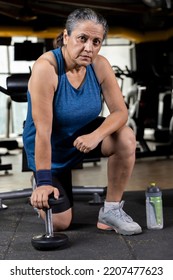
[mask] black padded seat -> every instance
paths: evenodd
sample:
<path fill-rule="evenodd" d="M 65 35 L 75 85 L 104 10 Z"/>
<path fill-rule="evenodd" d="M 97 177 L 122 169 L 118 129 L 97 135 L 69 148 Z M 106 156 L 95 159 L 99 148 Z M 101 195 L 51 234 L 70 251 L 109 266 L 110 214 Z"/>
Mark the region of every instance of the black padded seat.
<path fill-rule="evenodd" d="M 1 86 L 0 87 L 0 92 L 1 92 L 8 96 L 7 102 L 8 118 L 10 118 L 10 114 L 11 106 L 12 101 L 19 102 L 27 102 L 27 90 L 28 82 L 30 75 L 30 73 L 19 73 L 15 74 L 11 74 L 6 80 L 7 89 L 6 89 Z M 0 142 L 0 147 L 3 148 L 3 147 L 8 149 L 9 150 L 13 150 L 18 148 L 18 143 L 16 139 L 10 139 L 8 136 L 7 138 L 1 139 Z M 7 171 L 12 169 L 12 165 L 10 164 L 2 164 L 1 161 L 1 157 L 0 159 L 0 171 L 3 170 Z M 9 119 L 8 121 L 8 127 L 9 125 Z"/>
<path fill-rule="evenodd" d="M 13 101 L 18 102 L 27 102 L 27 90 L 28 82 L 30 75 L 30 73 L 21 73 L 17 74 L 13 74 L 6 78 L 8 79 L 6 80 L 8 95 L 10 96 Z"/>

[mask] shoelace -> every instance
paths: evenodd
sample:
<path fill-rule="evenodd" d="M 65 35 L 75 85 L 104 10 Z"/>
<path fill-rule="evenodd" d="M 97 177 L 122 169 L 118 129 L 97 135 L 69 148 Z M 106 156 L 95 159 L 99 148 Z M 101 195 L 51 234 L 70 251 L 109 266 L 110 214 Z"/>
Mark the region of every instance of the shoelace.
<path fill-rule="evenodd" d="M 111 211 L 116 217 L 120 217 L 122 219 L 127 222 L 131 222 L 134 220 L 127 214 L 126 213 L 123 209 L 124 203 L 124 201 L 120 201 L 122 202 L 120 203 L 118 208 L 116 209 L 112 209 Z"/>

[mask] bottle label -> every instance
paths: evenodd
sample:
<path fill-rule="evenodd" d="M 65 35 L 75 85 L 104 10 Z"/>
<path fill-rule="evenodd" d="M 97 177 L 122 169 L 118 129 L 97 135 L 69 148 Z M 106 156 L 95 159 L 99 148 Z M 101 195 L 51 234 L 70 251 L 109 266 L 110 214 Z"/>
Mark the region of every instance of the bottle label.
<path fill-rule="evenodd" d="M 155 219 L 156 217 L 156 223 L 159 225 L 163 224 L 162 223 L 162 214 L 163 216 L 162 211 L 162 202 L 159 197 L 150 197 L 150 202 L 152 205 L 154 209 Z"/>

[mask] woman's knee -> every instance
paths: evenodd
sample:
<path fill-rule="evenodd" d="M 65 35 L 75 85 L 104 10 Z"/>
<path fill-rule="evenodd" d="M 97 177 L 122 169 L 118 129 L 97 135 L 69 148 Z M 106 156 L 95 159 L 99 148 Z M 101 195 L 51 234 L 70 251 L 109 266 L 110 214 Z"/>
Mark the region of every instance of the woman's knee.
<path fill-rule="evenodd" d="M 119 141 L 121 146 L 122 144 L 122 149 L 126 149 L 130 154 L 133 154 L 136 150 L 136 137 L 133 131 L 130 127 L 126 126 L 121 132 L 120 130 L 120 137 Z"/>
<path fill-rule="evenodd" d="M 133 131 L 130 127 L 126 126 L 121 129 L 105 139 L 105 141 L 103 141 L 102 150 L 103 154 L 107 155 L 108 156 L 115 154 L 120 156 L 124 155 L 127 157 L 134 154 L 136 150 L 136 139 L 135 135 Z"/>

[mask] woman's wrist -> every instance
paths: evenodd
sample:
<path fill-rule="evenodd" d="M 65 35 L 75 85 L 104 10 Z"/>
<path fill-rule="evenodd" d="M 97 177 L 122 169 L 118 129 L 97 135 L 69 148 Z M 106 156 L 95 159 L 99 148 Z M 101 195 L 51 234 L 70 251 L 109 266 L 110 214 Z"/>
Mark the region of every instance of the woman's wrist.
<path fill-rule="evenodd" d="M 38 170 L 35 172 L 36 182 L 37 187 L 45 185 L 52 185 L 52 175 L 51 170 L 47 169 L 41 169 L 43 170 Z"/>

